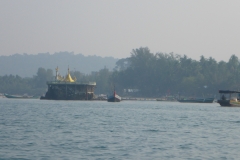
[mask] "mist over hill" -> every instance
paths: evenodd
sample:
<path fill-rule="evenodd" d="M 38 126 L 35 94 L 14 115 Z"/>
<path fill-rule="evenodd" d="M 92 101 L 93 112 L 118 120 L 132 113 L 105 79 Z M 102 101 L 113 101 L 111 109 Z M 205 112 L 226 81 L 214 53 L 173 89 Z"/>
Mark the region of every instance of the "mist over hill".
<path fill-rule="evenodd" d="M 111 70 L 115 67 L 115 65 L 118 60 L 118 59 L 111 57 L 89 56 L 85 56 L 81 54 L 75 54 L 72 52 L 60 52 L 52 54 L 46 53 L 40 53 L 36 55 L 20 54 L 16 54 L 9 56 L 0 56 L 0 76 L 13 74 L 11 75 L 18 75 L 22 77 L 31 77 L 37 73 L 38 68 L 43 67 L 41 68 L 56 70 L 54 69 L 58 66 L 60 74 L 64 75 L 67 73 L 68 65 L 71 71 L 80 71 L 80 72 L 85 74 L 89 74 L 93 71 L 98 71 L 103 68 L 107 67 L 110 71 Z"/>

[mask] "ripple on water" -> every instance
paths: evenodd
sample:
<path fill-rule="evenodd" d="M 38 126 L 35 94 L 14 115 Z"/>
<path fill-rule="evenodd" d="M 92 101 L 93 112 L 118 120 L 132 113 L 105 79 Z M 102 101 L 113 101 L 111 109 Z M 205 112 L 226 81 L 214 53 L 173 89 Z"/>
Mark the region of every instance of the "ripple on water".
<path fill-rule="evenodd" d="M 224 108 L 220 107 L 216 104 L 183 104 L 174 102 L 136 101 L 129 102 L 125 101 L 115 104 L 104 102 L 72 101 L 62 101 L 18 100 L 0 99 L 0 157 L 3 159 L 240 159 L 240 154 L 239 150 L 240 142 L 239 126 L 240 120 L 239 116 L 240 108 Z"/>

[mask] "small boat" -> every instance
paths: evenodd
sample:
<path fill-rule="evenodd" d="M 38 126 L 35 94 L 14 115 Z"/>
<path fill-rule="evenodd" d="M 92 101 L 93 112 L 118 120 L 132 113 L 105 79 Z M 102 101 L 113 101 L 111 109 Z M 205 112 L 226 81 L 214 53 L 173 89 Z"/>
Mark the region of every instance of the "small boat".
<path fill-rule="evenodd" d="M 113 95 L 107 97 L 107 101 L 110 102 L 120 102 L 121 101 L 121 97 L 118 95 L 116 93 L 115 88 L 113 94 Z"/>
<path fill-rule="evenodd" d="M 220 95 L 220 99 L 216 101 L 218 102 L 216 103 L 218 103 L 222 106 L 231 107 L 240 107 L 240 91 L 224 90 L 219 90 Z"/>
<path fill-rule="evenodd" d="M 214 99 L 215 98 L 191 98 L 187 99 L 180 99 L 176 100 L 179 102 L 186 103 L 213 103 Z"/>
<path fill-rule="evenodd" d="M 39 97 L 32 96 L 24 95 L 14 95 L 4 94 L 5 97 L 8 98 L 23 99 L 38 99 Z"/>

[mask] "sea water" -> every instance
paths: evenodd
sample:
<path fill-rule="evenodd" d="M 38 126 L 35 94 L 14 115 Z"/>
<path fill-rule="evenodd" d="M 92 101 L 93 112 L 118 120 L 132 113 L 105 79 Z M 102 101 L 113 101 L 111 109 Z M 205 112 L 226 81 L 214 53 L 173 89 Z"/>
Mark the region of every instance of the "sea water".
<path fill-rule="evenodd" d="M 145 159 L 232 159 L 240 159 L 240 108 L 220 107 L 218 103 L 206 104 L 183 103 L 175 102 L 149 101 L 123 101 L 119 103 L 111 103 L 104 101 L 62 101 L 40 100 L 27 99 L 27 100 L 0 98 L 0 159 L 100 159 Z"/>

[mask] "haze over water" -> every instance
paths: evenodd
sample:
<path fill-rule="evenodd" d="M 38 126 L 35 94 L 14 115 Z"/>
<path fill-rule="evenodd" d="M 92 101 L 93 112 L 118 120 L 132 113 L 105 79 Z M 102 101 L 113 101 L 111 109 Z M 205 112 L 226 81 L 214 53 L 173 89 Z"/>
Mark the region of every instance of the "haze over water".
<path fill-rule="evenodd" d="M 208 104 L 185 104 L 177 102 L 141 101 L 123 101 L 119 103 L 110 103 L 103 101 L 52 101 L 30 100 L 19 100 L 0 98 L 0 159 L 240 159 L 240 131 L 239 127 L 240 123 L 240 108 L 236 108 L 220 107 L 218 103 Z"/>
<path fill-rule="evenodd" d="M 236 56 L 240 57 L 240 47 L 239 43 L 240 39 L 240 21 L 238 21 L 240 14 L 240 1 L 236 0 L 227 1 L 221 0 L 202 1 L 180 0 L 181 1 L 171 0 L 164 1 L 154 0 L 149 1 L 143 0 L 107 0 L 101 1 L 97 0 L 83 1 L 70 0 L 54 1 L 45 0 L 37 1 L 18 0 L 18 1 L 0 0 L 0 18 L 1 22 L 0 35 L 0 55 L 12 55 L 16 53 L 23 54 L 54 53 L 64 51 L 79 53 L 86 55 L 95 55 L 103 57 L 128 58 L 132 50 L 141 47 L 148 47 L 154 53 L 159 52 L 168 53 L 173 52 L 180 55 L 186 55 L 192 59 L 199 60 L 201 55 L 208 58 L 212 57 L 218 61 L 228 61 L 231 55 L 235 54 Z"/>

